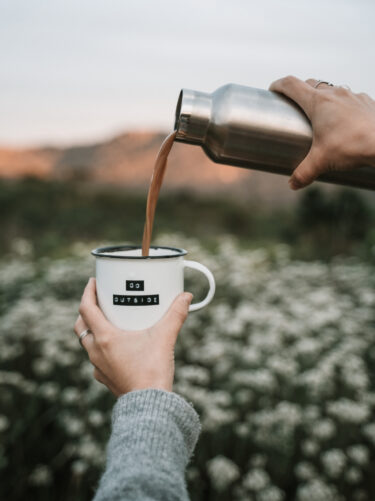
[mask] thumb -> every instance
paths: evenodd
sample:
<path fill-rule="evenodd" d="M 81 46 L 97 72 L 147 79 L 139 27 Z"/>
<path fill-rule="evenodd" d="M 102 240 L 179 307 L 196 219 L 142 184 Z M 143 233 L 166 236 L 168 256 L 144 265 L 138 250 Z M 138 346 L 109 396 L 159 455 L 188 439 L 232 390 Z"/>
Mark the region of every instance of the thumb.
<path fill-rule="evenodd" d="M 297 190 L 306 186 L 312 183 L 324 170 L 324 166 L 321 161 L 317 153 L 316 148 L 312 147 L 307 155 L 301 163 L 297 166 L 289 180 L 289 184 L 292 190 Z"/>
<path fill-rule="evenodd" d="M 193 297 L 191 293 L 181 293 L 174 301 L 168 310 L 162 318 L 153 328 L 157 334 L 166 338 L 174 344 L 177 338 L 179 332 L 188 315 L 188 309 Z"/>

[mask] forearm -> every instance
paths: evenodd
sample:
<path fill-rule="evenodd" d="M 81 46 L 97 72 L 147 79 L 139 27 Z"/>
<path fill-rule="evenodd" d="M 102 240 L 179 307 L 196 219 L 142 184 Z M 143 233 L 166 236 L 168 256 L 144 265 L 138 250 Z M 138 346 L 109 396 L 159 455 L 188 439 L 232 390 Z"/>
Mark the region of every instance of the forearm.
<path fill-rule="evenodd" d="M 188 496 L 185 483 L 185 469 L 198 437 L 200 428 L 198 416 L 192 407 L 184 400 L 176 394 L 159 390 L 143 390 L 129 393 L 119 398 L 113 411 L 112 430 L 107 452 L 107 467 L 101 479 L 94 501 L 118 501 L 122 500 L 133 501 L 150 501 L 187 500 Z"/>

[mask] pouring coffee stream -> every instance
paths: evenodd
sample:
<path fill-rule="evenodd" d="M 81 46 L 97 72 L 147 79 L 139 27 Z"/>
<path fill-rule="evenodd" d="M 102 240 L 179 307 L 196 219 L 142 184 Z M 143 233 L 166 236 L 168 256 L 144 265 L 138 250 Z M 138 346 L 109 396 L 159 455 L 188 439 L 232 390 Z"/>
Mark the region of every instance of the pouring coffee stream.
<path fill-rule="evenodd" d="M 285 175 L 290 175 L 307 154 L 312 144 L 312 131 L 311 124 L 302 110 L 292 101 L 278 93 L 229 83 L 211 94 L 185 89 L 181 90 L 176 109 L 175 130 L 164 140 L 156 159 L 148 193 L 145 224 L 142 245 L 142 256 L 148 256 L 156 207 L 159 193 L 166 169 L 168 156 L 175 141 L 201 146 L 205 152 L 214 162 Z M 317 180 L 355 187 L 375 190 L 375 168 L 364 166 L 353 170 L 329 172 L 319 177 Z"/>
<path fill-rule="evenodd" d="M 176 135 L 176 130 L 168 135 L 162 144 L 158 153 L 155 163 L 148 193 L 146 209 L 146 216 L 142 244 L 142 256 L 148 256 L 151 241 L 153 225 L 156 207 L 160 190 L 166 170 L 168 157 L 174 142 Z"/>

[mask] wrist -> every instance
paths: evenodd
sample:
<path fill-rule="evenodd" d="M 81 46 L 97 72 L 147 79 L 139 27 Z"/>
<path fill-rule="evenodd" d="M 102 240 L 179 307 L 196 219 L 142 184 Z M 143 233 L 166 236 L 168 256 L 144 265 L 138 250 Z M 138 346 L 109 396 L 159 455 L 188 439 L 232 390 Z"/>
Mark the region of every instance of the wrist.
<path fill-rule="evenodd" d="M 375 131 L 372 138 L 372 143 L 371 141 L 372 147 L 372 152 L 370 161 L 370 165 L 371 165 L 375 167 Z"/>
<path fill-rule="evenodd" d="M 155 376 L 149 377 L 144 377 L 129 381 L 125 385 L 123 384 L 117 388 L 117 396 L 128 394 L 132 392 L 146 390 L 158 390 L 168 392 L 172 392 L 173 386 L 173 381 L 171 381 L 167 378 L 156 378 Z"/>
<path fill-rule="evenodd" d="M 365 154 L 365 161 L 366 165 L 369 165 L 375 167 L 375 123 L 372 131 L 368 134 L 366 142 L 363 150 Z"/>

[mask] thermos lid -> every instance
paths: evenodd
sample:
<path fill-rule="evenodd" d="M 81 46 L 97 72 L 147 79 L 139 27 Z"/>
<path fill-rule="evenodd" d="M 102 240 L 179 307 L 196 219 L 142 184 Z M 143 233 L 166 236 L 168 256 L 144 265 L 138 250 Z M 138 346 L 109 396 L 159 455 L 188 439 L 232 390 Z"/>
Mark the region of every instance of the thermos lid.
<path fill-rule="evenodd" d="M 176 109 L 175 118 L 176 139 L 191 144 L 203 144 L 205 140 L 211 117 L 211 107 L 212 99 L 210 94 L 202 92 L 186 89 L 182 89 L 180 93 Z"/>

